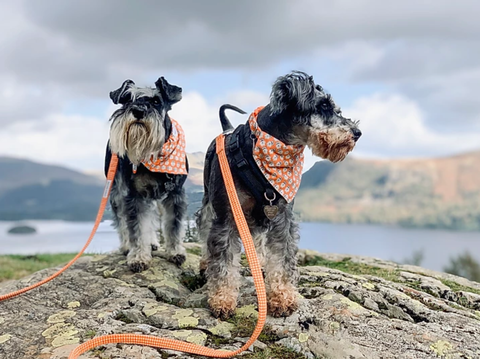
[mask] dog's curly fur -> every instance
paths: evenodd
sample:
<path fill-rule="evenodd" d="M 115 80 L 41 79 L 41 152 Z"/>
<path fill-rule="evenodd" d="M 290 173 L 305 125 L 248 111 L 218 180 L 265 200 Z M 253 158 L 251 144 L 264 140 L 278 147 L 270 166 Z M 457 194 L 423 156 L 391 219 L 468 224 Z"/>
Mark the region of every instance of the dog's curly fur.
<path fill-rule="evenodd" d="M 288 145 L 305 145 L 311 149 L 314 155 L 336 162 L 343 160 L 354 147 L 361 134 L 358 123 L 342 116 L 341 112 L 329 94 L 325 93 L 321 86 L 315 84 L 313 78 L 302 72 L 293 72 L 277 79 L 272 88 L 270 103 L 259 112 L 257 122 L 262 130 Z M 215 154 L 215 143 L 213 140 L 207 152 L 204 171 L 204 194 L 202 207 L 197 214 L 197 223 L 200 238 L 204 244 L 201 268 L 207 277 L 208 301 L 213 314 L 217 317 L 227 318 L 233 314 L 236 306 L 240 282 L 239 265 L 241 245 L 221 174 L 218 158 Z M 282 198 L 278 199 L 278 214 L 270 220 L 254 209 L 261 205 L 233 170 L 233 177 L 242 208 L 249 226 L 264 270 L 270 314 L 277 317 L 291 315 L 297 308 L 297 291 L 296 286 L 298 278 L 296 258 L 299 231 L 293 215 L 293 201 L 289 203 Z M 230 136 L 232 127 L 221 112 L 221 120 L 227 143 Z M 253 139 L 247 140 L 242 149 L 245 156 L 252 156 Z M 237 109 L 230 105 L 224 105 L 224 108 Z M 250 131 L 248 125 L 243 125 L 245 131 Z M 228 159 L 232 168 L 232 159 Z"/>
<path fill-rule="evenodd" d="M 120 88 L 110 93 L 112 101 L 123 106 L 114 112 L 111 118 L 110 137 L 107 146 L 105 161 L 105 175 L 107 172 L 113 152 L 119 156 L 118 167 L 111 190 L 110 201 L 114 217 L 114 224 L 119 234 L 121 243 L 120 250 L 127 255 L 127 264 L 134 273 L 147 269 L 152 257 L 150 252 L 159 248 L 158 238 L 161 218 L 168 259 L 180 266 L 185 260 L 185 250 L 182 244 L 183 236 L 183 224 L 186 214 L 187 205 L 183 186 L 186 180 L 187 175 L 176 175 L 150 171 L 140 162 L 160 152 L 163 145 L 172 132 L 172 123 L 167 113 L 173 104 L 181 100 L 182 88 L 169 84 L 162 76 L 157 81 L 154 88 L 147 87 L 143 88 L 137 87 L 132 80 L 126 80 Z M 133 165 L 137 166 L 137 172 L 133 173 Z"/>

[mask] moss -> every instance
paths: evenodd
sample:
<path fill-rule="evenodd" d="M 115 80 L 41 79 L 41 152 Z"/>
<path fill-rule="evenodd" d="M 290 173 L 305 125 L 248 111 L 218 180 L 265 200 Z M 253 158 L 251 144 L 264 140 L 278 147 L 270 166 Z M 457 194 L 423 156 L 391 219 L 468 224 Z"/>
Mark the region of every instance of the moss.
<path fill-rule="evenodd" d="M 199 247 L 193 247 L 189 248 L 186 248 L 186 252 L 197 256 L 200 256 L 201 254 L 202 249 Z"/>
<path fill-rule="evenodd" d="M 445 285 L 449 287 L 450 287 L 451 290 L 455 292 L 468 292 L 478 294 L 480 295 L 480 290 L 470 287 L 464 286 L 453 281 L 444 279 L 440 279 L 441 282 Z"/>
<path fill-rule="evenodd" d="M 227 321 L 235 326 L 231 331 L 231 333 L 233 338 L 238 337 L 250 337 L 256 326 L 258 320 L 254 317 L 245 317 L 236 315 Z M 265 325 L 258 339 L 260 341 L 267 344 L 276 342 L 280 339 L 269 325 Z"/>
<path fill-rule="evenodd" d="M 200 275 L 196 275 L 193 271 L 184 271 L 181 276 L 180 278 L 180 282 L 192 292 L 203 287 L 205 285 L 206 281 L 205 277 Z"/>
<path fill-rule="evenodd" d="M 121 312 L 117 314 L 114 319 L 117 320 L 121 321 L 127 324 L 133 323 L 133 321 L 126 316 L 123 312 Z"/>
<path fill-rule="evenodd" d="M 208 336 L 207 342 L 207 346 L 213 345 L 213 346 L 217 347 L 221 347 L 232 343 L 232 339 L 229 339 L 214 335 L 210 334 Z"/>
<path fill-rule="evenodd" d="M 89 330 L 85 332 L 84 335 L 85 338 L 91 339 L 96 336 L 96 331 L 94 330 Z"/>
<path fill-rule="evenodd" d="M 104 359 L 105 357 L 102 353 L 106 351 L 106 347 L 102 346 L 101 346 L 92 350 L 92 355 L 97 358 Z"/>
<path fill-rule="evenodd" d="M 279 358 L 286 359 L 306 359 L 306 356 L 300 353 L 298 353 L 290 349 L 277 344 L 273 344 L 266 348 L 261 350 L 257 349 L 254 350 L 254 353 L 243 355 L 242 358 L 249 359 L 281 359 Z"/>
<path fill-rule="evenodd" d="M 342 271 L 348 273 L 356 275 L 370 275 L 380 277 L 390 281 L 399 282 L 399 271 L 395 270 L 390 270 L 373 266 L 360 263 L 352 262 L 350 258 L 345 258 L 340 261 L 333 261 L 325 259 L 320 256 L 316 256 L 306 260 L 302 266 L 322 266 Z"/>
<path fill-rule="evenodd" d="M 249 267 L 249 264 L 245 253 L 242 253 L 241 255 L 240 264 L 244 267 Z"/>

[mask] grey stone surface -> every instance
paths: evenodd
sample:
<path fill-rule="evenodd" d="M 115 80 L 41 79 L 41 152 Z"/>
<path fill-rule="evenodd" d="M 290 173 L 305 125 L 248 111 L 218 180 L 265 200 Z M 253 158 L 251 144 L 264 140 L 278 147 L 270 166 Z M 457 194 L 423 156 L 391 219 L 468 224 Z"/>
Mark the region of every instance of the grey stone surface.
<path fill-rule="evenodd" d="M 400 358 L 404 359 L 437 358 L 453 359 L 480 358 L 480 285 L 462 278 L 413 266 L 399 265 L 391 262 L 370 258 L 322 254 L 310 251 L 300 251 L 299 263 L 311 262 L 321 255 L 324 265 L 301 267 L 300 294 L 300 309 L 289 318 L 268 318 L 266 333 L 243 358 L 276 358 L 268 348 L 279 347 L 302 354 L 304 358 L 355 358 L 375 359 Z M 238 334 L 239 323 L 245 319 L 253 327 L 257 313 L 255 309 L 256 299 L 252 279 L 245 270 L 236 321 L 229 323 L 213 318 L 206 307 L 205 288 L 192 291 L 184 278 L 194 279 L 198 269 L 199 257 L 190 253 L 184 268 L 180 269 L 156 254 L 151 268 L 144 272 L 135 274 L 130 272 L 122 255 L 112 254 L 107 256 L 83 257 L 70 269 L 53 281 L 22 296 L 0 303 L 0 358 L 11 359 L 35 358 L 50 359 L 65 359 L 75 346 L 93 337 L 115 333 L 138 333 L 173 338 L 221 349 L 238 348 L 247 340 L 248 334 Z M 175 358 L 195 358 L 191 355 L 131 345 L 105 345 L 84 354 L 81 358 L 124 358 L 153 359 L 170 357 Z M 38 281 L 55 272 L 53 268 L 41 271 L 20 280 L 0 284 L 0 294 L 8 293 Z"/>

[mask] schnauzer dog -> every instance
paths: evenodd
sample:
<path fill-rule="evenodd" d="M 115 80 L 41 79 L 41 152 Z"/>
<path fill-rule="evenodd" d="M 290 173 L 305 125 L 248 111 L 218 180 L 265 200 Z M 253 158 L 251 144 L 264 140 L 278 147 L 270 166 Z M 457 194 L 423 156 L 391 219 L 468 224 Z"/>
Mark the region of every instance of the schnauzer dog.
<path fill-rule="evenodd" d="M 342 116 L 340 109 L 322 87 L 315 84 L 313 78 L 302 72 L 295 71 L 277 79 L 273 86 L 269 104 L 254 111 L 245 124 L 239 126 L 234 130 L 224 112 L 226 108 L 242 113 L 246 113 L 232 105 L 223 105 L 220 109 L 220 118 L 225 137 L 226 152 L 241 205 L 250 229 L 264 272 L 267 291 L 269 313 L 276 317 L 291 315 L 297 308 L 297 285 L 298 277 L 296 253 L 299 231 L 293 215 L 293 201 L 300 182 L 302 172 L 304 147 L 309 147 L 316 156 L 335 162 L 343 160 L 354 147 L 361 134 L 358 123 Z M 241 245 L 223 181 L 214 140 L 206 153 L 204 173 L 204 195 L 201 208 L 197 214 L 197 224 L 201 240 L 205 243 L 201 265 L 202 272 L 206 275 L 209 306 L 216 317 L 229 318 L 235 311 L 240 282 L 239 265 Z"/>
<path fill-rule="evenodd" d="M 185 218 L 187 205 L 183 187 L 188 173 L 188 164 L 185 151 L 185 137 L 181 126 L 167 114 L 171 106 L 182 99 L 182 89 L 168 82 L 161 76 L 155 83 L 155 88 L 138 88 L 132 80 L 126 80 L 120 88 L 110 93 L 110 97 L 114 104 L 122 104 L 121 108 L 115 111 L 111 117 L 110 136 L 107 146 L 105 162 L 105 173 L 107 173 L 112 153 L 116 153 L 120 159 L 112 187 L 110 201 L 114 216 L 114 224 L 119 234 L 121 243 L 120 250 L 127 255 L 127 264 L 134 273 L 147 269 L 152 257 L 151 251 L 159 249 L 158 234 L 160 216 L 162 223 L 162 233 L 165 239 L 166 252 L 169 260 L 180 266 L 185 260 L 185 250 L 182 243 L 183 233 L 183 222 Z"/>

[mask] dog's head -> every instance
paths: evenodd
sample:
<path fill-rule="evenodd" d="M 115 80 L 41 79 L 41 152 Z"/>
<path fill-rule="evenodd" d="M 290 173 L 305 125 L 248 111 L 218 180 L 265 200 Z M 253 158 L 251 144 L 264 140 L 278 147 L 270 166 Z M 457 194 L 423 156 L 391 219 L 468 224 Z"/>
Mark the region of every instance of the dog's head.
<path fill-rule="evenodd" d="M 123 106 L 114 112 L 111 118 L 110 137 L 110 149 L 121 157 L 127 155 L 131 162 L 137 165 L 143 160 L 160 151 L 165 141 L 165 137 L 171 132 L 171 122 L 167 114 L 173 104 L 181 100 L 182 96 L 182 88 L 170 84 L 161 76 L 155 83 L 155 88 L 147 87 L 141 88 L 136 86 L 132 80 L 126 80 L 118 90 L 110 91 L 110 97 L 114 104 L 119 104 Z"/>
<path fill-rule="evenodd" d="M 353 149 L 361 134 L 356 121 L 343 117 L 340 109 L 329 94 L 325 93 L 322 87 L 314 83 L 313 77 L 301 72 L 295 71 L 285 76 L 279 77 L 273 85 L 270 100 L 270 106 L 271 116 L 288 119 L 289 123 L 283 125 L 291 128 L 289 143 L 307 145 L 316 156 L 335 162 L 342 161 Z"/>

